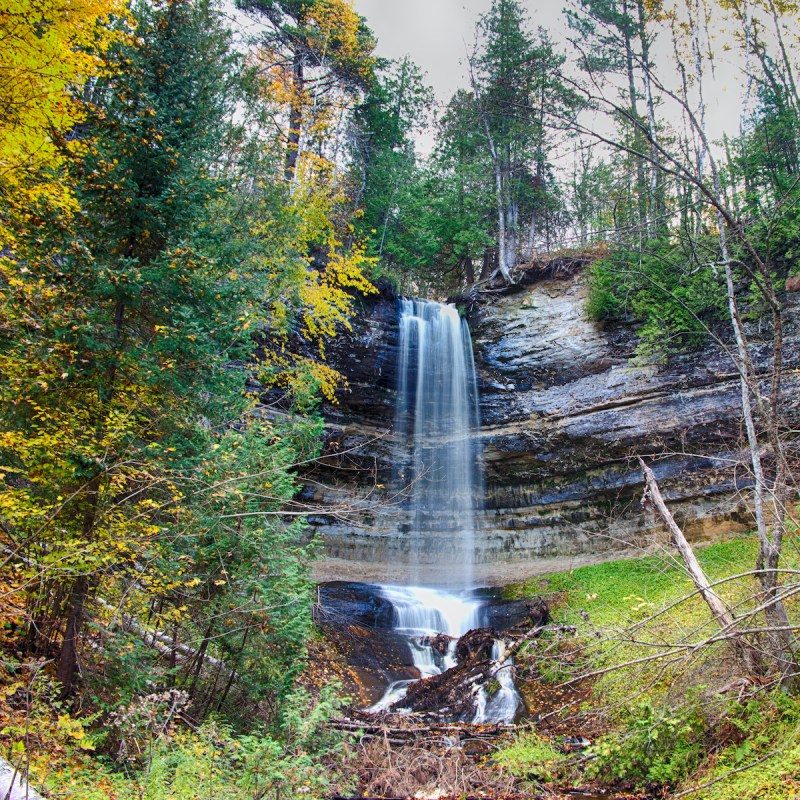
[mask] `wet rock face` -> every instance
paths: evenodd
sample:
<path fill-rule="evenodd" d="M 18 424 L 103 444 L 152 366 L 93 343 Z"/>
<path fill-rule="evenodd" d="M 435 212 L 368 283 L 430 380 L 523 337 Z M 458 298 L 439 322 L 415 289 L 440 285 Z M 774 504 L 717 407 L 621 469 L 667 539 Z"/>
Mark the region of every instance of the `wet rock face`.
<path fill-rule="evenodd" d="M 395 680 L 419 678 L 419 672 L 413 665 L 413 661 L 407 642 L 392 630 L 394 610 L 390 602 L 380 595 L 378 587 L 359 583 L 332 582 L 319 585 L 315 610 L 315 621 L 324 632 L 328 640 L 349 667 L 350 675 L 345 688 L 353 697 L 360 697 L 366 706 L 379 700 L 388 685 Z"/>
<path fill-rule="evenodd" d="M 625 327 L 602 328 L 585 315 L 586 282 L 580 274 L 566 278 L 543 279 L 512 295 L 494 298 L 471 313 L 470 320 L 480 383 L 485 494 L 476 532 L 476 579 L 482 584 L 496 584 L 665 542 L 659 522 L 641 510 L 642 478 L 634 456 L 656 456 L 653 468 L 677 521 L 697 540 L 751 526 L 751 516 L 741 492 L 749 484 L 747 470 L 730 468 L 742 451 L 738 376 L 725 349 L 711 345 L 701 352 L 674 357 L 666 364 L 640 364 L 635 357 L 635 331 Z M 406 583 L 414 544 L 402 535 L 402 505 L 391 488 L 397 309 L 390 297 L 383 296 L 356 318 L 353 335 L 340 338 L 328 351 L 332 361 L 349 379 L 350 392 L 341 394 L 339 405 L 325 410 L 330 427 L 326 458 L 306 490 L 306 498 L 327 507 L 346 504 L 349 512 L 318 517 L 328 557 L 319 566 L 320 577 Z M 785 392 L 790 417 L 800 422 L 800 297 L 790 293 L 786 298 L 787 311 Z M 766 344 L 756 359 L 766 366 L 768 351 Z M 416 558 L 438 557 L 433 551 Z M 438 556 L 448 551 L 444 542 Z"/>
<path fill-rule="evenodd" d="M 547 625 L 550 620 L 550 612 L 549 605 L 545 598 L 541 597 L 523 600 L 504 600 L 498 597 L 489 599 L 485 607 L 481 609 L 481 627 L 501 631 L 506 631 L 516 627 L 528 629 Z"/>
<path fill-rule="evenodd" d="M 365 584 L 338 581 L 319 585 L 317 592 L 318 613 L 327 624 L 354 624 L 369 628 L 387 630 L 392 628 L 394 615 L 393 606 L 386 598 L 382 597 L 377 587 Z"/>

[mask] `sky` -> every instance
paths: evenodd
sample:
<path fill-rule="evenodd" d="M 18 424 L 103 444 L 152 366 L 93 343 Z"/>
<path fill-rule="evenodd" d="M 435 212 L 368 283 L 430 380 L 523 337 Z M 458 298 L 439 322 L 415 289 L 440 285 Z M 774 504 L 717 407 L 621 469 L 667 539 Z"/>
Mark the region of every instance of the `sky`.
<path fill-rule="evenodd" d="M 475 26 L 480 15 L 488 11 L 492 0 L 354 0 L 353 6 L 365 18 L 378 39 L 378 55 L 395 59 L 407 55 L 426 72 L 428 82 L 433 88 L 440 103 L 445 103 L 457 88 L 466 87 L 468 83 L 465 61 L 465 55 L 474 42 Z M 555 35 L 557 28 L 563 28 L 560 0 L 531 0 L 527 5 L 532 27 L 540 25 L 551 30 Z"/>

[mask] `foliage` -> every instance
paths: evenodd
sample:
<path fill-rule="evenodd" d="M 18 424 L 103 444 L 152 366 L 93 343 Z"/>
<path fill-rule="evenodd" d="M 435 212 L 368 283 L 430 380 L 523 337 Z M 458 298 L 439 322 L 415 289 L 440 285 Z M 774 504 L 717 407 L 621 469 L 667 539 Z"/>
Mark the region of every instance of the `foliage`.
<path fill-rule="evenodd" d="M 703 252 L 702 244 L 696 248 L 686 247 L 679 241 L 655 241 L 645 252 L 619 251 L 594 263 L 589 270 L 589 292 L 587 311 L 595 320 L 632 319 L 642 324 L 637 330 L 640 340 L 639 353 L 646 356 L 683 350 L 704 343 L 708 331 L 723 320 L 726 309 L 722 275 L 715 265 L 704 262 L 698 252 Z"/>
<path fill-rule="evenodd" d="M 16 761 L 23 756 L 35 782 L 74 787 L 84 797 L 250 796 L 276 791 L 322 794 L 338 772 L 316 769 L 325 759 L 342 760 L 341 737 L 325 728 L 339 701 L 332 686 L 315 702 L 294 688 L 311 631 L 309 567 L 316 554 L 300 515 L 286 507 L 296 491 L 296 470 L 318 454 L 322 424 L 312 412 L 322 396 L 332 399 L 341 377 L 324 361 L 324 342 L 348 324 L 354 293 L 374 290 L 363 274 L 372 264 L 342 213 L 348 200 L 333 153 L 341 147 L 335 122 L 371 75 L 371 35 L 348 3 L 322 1 L 308 4 L 304 31 L 307 47 L 330 54 L 341 90 L 323 104 L 321 95 L 285 93 L 276 73 L 258 75 L 258 62 L 236 51 L 222 13 L 204 0 L 136 2 L 128 13 L 110 3 L 36 4 L 40 19 L 21 8 L 0 13 L 0 35 L 18 48 L 8 50 L 14 79 L 3 84 L 20 103 L 0 119 L 2 249 L 0 253 L 0 538 L 12 602 L 4 619 L 4 645 L 24 659 L 20 671 L 52 663 L 35 688 L 11 679 L 6 696 L 14 706 L 1 734 Z M 275 109 L 297 110 L 306 99 L 307 146 L 295 152 L 291 184 L 285 177 L 286 136 L 265 133 Z M 284 393 L 282 414 L 264 408 L 252 388 Z M 206 722 L 193 734 L 176 725 L 180 713 Z M 136 786 L 116 770 L 138 775 Z"/>
<path fill-rule="evenodd" d="M 13 247 L 18 233 L 37 223 L 40 216 L 56 210 L 67 215 L 75 210 L 75 202 L 68 182 L 64 180 L 65 150 L 75 149 L 78 145 L 69 141 L 71 130 L 85 118 L 85 108 L 75 96 L 104 70 L 102 52 L 121 35 L 107 24 L 113 17 L 125 15 L 124 4 L 107 0 L 43 0 L 34 4 L 19 1 L 6 3 L 0 13 L 0 46 L 3 52 L 3 79 L 0 83 L 0 196 L 4 200 L 0 209 L 0 246 Z"/>
<path fill-rule="evenodd" d="M 552 782 L 564 766 L 565 756 L 554 747 L 552 743 L 544 739 L 535 732 L 527 732 L 517 737 L 513 744 L 504 748 L 494 755 L 493 760 L 516 777 L 525 780 L 531 781 Z"/>
<path fill-rule="evenodd" d="M 436 148 L 423 164 L 415 154 L 410 135 L 423 125 L 430 105 L 430 92 L 422 86 L 420 75 L 406 60 L 379 75 L 357 116 L 354 134 L 354 196 L 364 200 L 364 216 L 358 227 L 370 243 L 383 268 L 410 292 L 449 292 L 488 277 L 498 265 L 498 252 L 506 253 L 513 262 L 530 258 L 536 247 L 550 245 L 564 226 L 564 203 L 550 158 L 557 137 L 551 133 L 570 113 L 575 99 L 558 73 L 563 60 L 544 29 L 531 34 L 524 10 L 516 0 L 497 0 L 477 26 L 478 49 L 472 58 L 473 91 L 457 90 L 436 122 Z"/>
<path fill-rule="evenodd" d="M 741 671 L 726 652 L 709 646 L 658 660 L 650 660 L 662 646 L 665 650 L 705 638 L 712 628 L 707 610 L 679 565 L 667 553 L 582 567 L 546 577 L 555 619 L 575 628 L 576 634 L 563 639 L 546 632 L 534 649 L 517 657 L 518 670 L 532 669 L 542 679 L 561 684 L 583 674 L 599 671 L 585 706 L 586 718 L 570 710 L 571 727 L 592 722 L 602 708 L 606 732 L 594 740 L 585 774 L 610 784 L 692 787 L 728 775 L 718 787 L 703 790 L 703 796 L 735 797 L 734 787 L 749 787 L 755 797 L 758 780 L 736 770 L 766 757 L 761 769 L 765 787 L 774 786 L 775 797 L 781 796 L 778 786 L 791 786 L 791 760 L 796 757 L 796 697 L 742 679 Z M 742 614 L 758 599 L 754 576 L 727 580 L 753 561 L 759 545 L 749 537 L 741 537 L 696 550 L 704 570 L 728 604 Z M 508 590 L 508 597 L 542 593 L 541 579 Z M 795 568 L 794 560 L 787 560 L 786 568 Z"/>
<path fill-rule="evenodd" d="M 657 709 L 644 700 L 631 713 L 631 719 L 623 735 L 605 735 L 592 746 L 590 753 L 594 758 L 587 767 L 587 776 L 612 782 L 620 781 L 644 788 L 650 785 L 663 786 L 674 786 L 696 769 L 705 754 L 703 734 L 705 725 L 694 709 L 684 710 Z"/>
<path fill-rule="evenodd" d="M 367 242 L 368 253 L 382 260 L 385 272 L 403 274 L 413 267 L 414 260 L 424 260 L 427 253 L 424 233 L 418 237 L 420 215 L 424 215 L 420 171 L 413 141 L 413 135 L 424 127 L 433 102 L 431 90 L 424 84 L 419 68 L 407 59 L 380 65 L 365 97 L 355 110 L 349 135 L 352 158 L 350 182 L 352 203 L 359 208 L 354 225 L 356 235 Z"/>
<path fill-rule="evenodd" d="M 54 772 L 63 779 L 65 773 L 59 768 L 62 764 L 76 765 L 90 762 L 101 738 L 92 730 L 97 720 L 97 715 L 75 715 L 58 698 L 59 688 L 42 668 L 43 664 L 24 664 L 7 662 L 0 676 L 0 695 L 3 699 L 0 721 L 0 754 L 22 774 L 29 773 L 38 787 L 44 775 Z"/>
<path fill-rule="evenodd" d="M 344 196 L 329 161 L 305 154 L 291 191 L 276 169 L 281 149 L 260 136 L 264 106 L 254 102 L 264 90 L 231 47 L 221 16 L 204 2 L 168 1 L 134 7 L 130 22 L 136 35 L 116 35 L 103 56 L 102 75 L 82 119 L 79 145 L 62 165 L 72 179 L 75 215 L 51 207 L 35 227 L 20 227 L 13 252 L 0 257 L 2 320 L 0 399 L 3 545 L 26 601 L 27 628 L 22 649 L 30 655 L 56 656 L 64 696 L 76 690 L 78 657 L 121 682 L 115 686 L 93 685 L 107 708 L 142 691 L 148 670 L 165 686 L 183 688 L 199 716 L 236 701 L 242 721 L 260 704 L 260 716 L 274 718 L 300 667 L 310 623 L 308 566 L 315 552 L 300 522 L 282 510 L 295 491 L 294 468 L 317 455 L 320 423 L 297 412 L 312 409 L 322 393 L 330 397 L 340 378 L 324 361 L 324 340 L 346 325 L 354 291 L 372 290 L 361 271 L 369 262 L 360 246 L 343 244 L 349 231 L 338 216 Z M 262 382 L 285 389 L 296 412 L 273 422 L 266 418 L 247 387 L 260 352 Z M 127 631 L 109 630 L 124 616 L 132 621 Z M 142 629 L 153 640 L 149 649 L 141 645 Z"/>
<path fill-rule="evenodd" d="M 275 798 L 303 795 L 313 798 L 326 796 L 342 779 L 343 754 L 341 738 L 325 732 L 326 723 L 341 703 L 336 698 L 337 686 L 330 686 L 315 703 L 302 692 L 293 694 L 287 701 L 287 715 L 281 739 L 265 733 L 238 736 L 227 726 L 213 720 L 206 723 L 194 734 L 176 730 L 171 736 L 156 743 L 154 753 L 146 769 L 139 772 L 122 793 L 121 798 L 142 796 L 151 800 L 174 797 L 190 800 L 211 796 L 245 800 L 252 797 Z"/>
<path fill-rule="evenodd" d="M 798 710 L 796 698 L 789 697 L 783 692 L 776 692 L 768 698 L 744 702 L 733 708 L 722 723 L 731 727 L 731 740 L 719 753 L 709 768 L 685 783 L 688 788 L 697 784 L 704 785 L 703 795 L 711 800 L 754 800 L 758 798 L 773 800 L 796 797 L 800 792 L 800 782 L 798 778 L 800 763 L 800 744 L 797 727 Z"/>
<path fill-rule="evenodd" d="M 3 686 L 3 695 L 14 707 L 24 700 L 19 713 L 5 719 L 0 735 L 4 755 L 18 768 L 29 771 L 31 785 L 44 792 L 63 790 L 65 786 L 87 800 L 113 797 L 122 800 L 145 797 L 155 800 L 219 797 L 248 800 L 253 797 L 327 796 L 332 788 L 348 786 L 342 772 L 347 763 L 344 740 L 327 728 L 330 718 L 340 710 L 339 686 L 326 686 L 316 701 L 300 689 L 287 698 L 286 714 L 279 736 L 264 730 L 238 736 L 230 726 L 212 718 L 193 732 L 177 722 L 188 698 L 177 690 L 138 697 L 112 717 L 116 748 L 113 760 L 99 759 L 94 751 L 108 748 L 107 732 L 99 729 L 93 716 L 72 716 L 57 699 L 58 689 L 40 671 L 29 681 L 13 679 Z"/>
<path fill-rule="evenodd" d="M 225 135 L 226 92 L 232 61 L 226 54 L 226 38 L 204 7 L 176 2 L 157 10 L 140 8 L 137 41 L 123 41 L 110 52 L 104 105 L 92 114 L 81 158 L 73 163 L 82 211 L 74 230 L 56 226 L 47 239 L 33 230 L 19 249 L 22 263 L 4 259 L 5 298 L 2 409 L 6 426 L 2 439 L 6 474 L 21 477 L 6 484 L 1 498 L 7 529 L 25 553 L 33 581 L 29 590 L 30 638 L 35 649 L 44 653 L 57 635 L 59 614 L 66 614 L 77 632 L 88 596 L 108 580 L 122 593 L 132 577 L 156 596 L 175 591 L 186 579 L 186 570 L 159 572 L 164 543 L 179 535 L 182 509 L 192 496 L 191 483 L 212 440 L 231 436 L 226 423 L 246 410 L 241 377 L 224 366 L 250 347 L 248 328 L 259 308 L 258 273 L 245 294 L 235 282 L 228 262 L 218 258 L 222 228 L 212 231 L 202 225 L 224 183 L 209 171 Z M 76 657 L 69 631 L 62 644 L 59 677 L 67 690 L 72 687 Z"/>
<path fill-rule="evenodd" d="M 346 108 L 346 103 L 372 80 L 374 65 L 372 54 L 374 40 L 363 20 L 346 0 L 240 0 L 239 6 L 267 22 L 269 27 L 261 38 L 258 57 L 270 100 L 281 109 L 280 143 L 284 150 L 285 179 L 291 184 L 296 178 L 299 159 L 306 153 L 324 155 L 331 139 L 329 131 Z"/>
<path fill-rule="evenodd" d="M 575 98 L 562 79 L 560 69 L 566 57 L 557 53 L 547 32 L 540 28 L 535 35 L 528 31 L 528 20 L 522 5 L 516 0 L 495 0 L 478 24 L 480 46 L 471 62 L 471 80 L 482 128 L 488 144 L 492 167 L 491 180 L 494 184 L 497 213 L 498 267 L 505 278 L 518 261 L 529 259 L 536 247 L 542 244 L 549 248 L 559 222 L 560 200 L 549 162 L 553 134 L 571 114 Z"/>

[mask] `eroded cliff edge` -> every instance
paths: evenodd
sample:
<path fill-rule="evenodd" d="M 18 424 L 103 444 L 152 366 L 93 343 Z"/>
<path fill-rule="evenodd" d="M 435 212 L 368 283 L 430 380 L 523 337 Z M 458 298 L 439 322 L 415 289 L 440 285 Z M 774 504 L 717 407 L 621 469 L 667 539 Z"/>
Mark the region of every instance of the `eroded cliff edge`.
<path fill-rule="evenodd" d="M 586 281 L 581 274 L 537 279 L 515 293 L 494 298 L 473 308 L 469 314 L 480 384 L 485 483 L 484 509 L 477 517 L 475 576 L 480 583 L 494 584 L 653 547 L 666 542 L 659 522 L 640 508 L 643 481 L 634 456 L 654 457 L 653 469 L 676 517 L 695 541 L 749 528 L 751 521 L 745 491 L 751 479 L 739 456 L 742 438 L 738 376 L 724 346 L 711 344 L 700 352 L 673 357 L 665 364 L 642 364 L 635 356 L 636 338 L 633 329 L 622 326 L 604 328 L 588 319 L 585 312 Z M 350 333 L 337 339 L 328 358 L 348 379 L 349 389 L 340 392 L 338 405 L 325 407 L 328 430 L 324 458 L 308 478 L 303 498 L 316 508 L 309 521 L 321 533 L 325 556 L 316 567 L 319 580 L 413 581 L 413 559 L 446 556 L 446 539 L 424 552 L 403 531 L 402 497 L 392 484 L 395 359 L 397 344 L 397 311 L 394 299 L 384 292 L 377 300 L 365 301 Z M 800 420 L 800 296 L 787 294 L 786 394 L 789 419 Z"/>

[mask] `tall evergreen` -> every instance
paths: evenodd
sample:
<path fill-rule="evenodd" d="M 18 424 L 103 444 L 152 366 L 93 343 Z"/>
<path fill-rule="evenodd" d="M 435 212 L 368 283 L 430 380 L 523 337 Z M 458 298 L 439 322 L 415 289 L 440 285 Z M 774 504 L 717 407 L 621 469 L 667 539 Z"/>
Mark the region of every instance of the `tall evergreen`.
<path fill-rule="evenodd" d="M 565 58 L 556 53 L 546 33 L 541 29 L 536 36 L 529 32 L 525 12 L 518 0 L 495 0 L 488 12 L 479 23 L 480 45 L 471 65 L 473 90 L 493 167 L 497 212 L 498 270 L 509 281 L 511 270 L 518 260 L 530 258 L 538 240 L 548 236 L 547 221 L 558 201 L 548 162 L 548 133 L 555 124 L 565 125 L 573 100 L 559 76 L 559 69 Z"/>
<path fill-rule="evenodd" d="M 332 96 L 338 89 L 353 95 L 365 89 L 372 80 L 374 39 L 365 22 L 345 0 L 236 0 L 239 7 L 264 19 L 270 27 L 262 39 L 273 69 L 285 79 L 285 92 L 289 97 L 289 111 L 286 134 L 284 168 L 286 181 L 294 181 L 299 158 L 309 131 L 314 125 L 308 114 L 318 114 L 330 104 Z"/>
<path fill-rule="evenodd" d="M 656 123 L 655 97 L 651 77 L 651 51 L 654 44 L 652 17 L 643 0 L 578 0 L 566 12 L 569 26 L 578 35 L 575 41 L 581 67 L 602 85 L 610 78 L 619 78 L 619 99 L 614 99 L 615 120 L 632 154 L 624 166 L 629 174 L 620 176 L 626 183 L 626 191 L 632 200 L 620 205 L 616 221 L 621 231 L 635 230 L 638 236 L 645 238 L 652 233 L 662 231 L 667 223 L 665 176 L 661 170 L 658 143 L 661 134 Z"/>
<path fill-rule="evenodd" d="M 230 366 L 254 354 L 253 332 L 262 322 L 270 269 L 253 250 L 241 221 L 242 207 L 222 163 L 241 147 L 230 121 L 238 91 L 229 37 L 207 3 L 169 0 L 157 6 L 142 2 L 134 11 L 135 29 L 109 52 L 107 78 L 96 85 L 73 171 L 80 213 L 71 219 L 43 220 L 20 246 L 20 280 L 10 289 L 3 332 L 0 407 L 6 426 L 1 444 L 5 473 L 26 478 L 7 482 L 2 493 L 5 527 L 25 554 L 29 652 L 47 654 L 57 647 L 58 675 L 65 696 L 75 688 L 86 621 L 109 604 L 125 603 L 145 617 L 145 603 L 156 627 L 169 618 L 175 639 L 194 597 L 239 596 L 230 607 L 249 610 L 245 627 L 276 631 L 287 624 L 303 631 L 308 606 L 291 603 L 266 626 L 263 619 L 272 585 L 302 593 L 305 555 L 296 531 L 269 518 L 293 490 L 289 466 L 315 448 L 307 433 L 284 431 L 246 415 L 252 404 L 245 392 L 245 373 Z M 284 684 L 292 663 L 280 656 L 271 682 L 265 680 L 262 691 Z M 297 655 L 297 636 L 284 638 Z M 264 568 L 267 551 L 276 571 Z"/>
<path fill-rule="evenodd" d="M 431 89 L 425 85 L 419 68 L 407 57 L 399 61 L 387 63 L 377 70 L 375 78 L 361 103 L 355 109 L 350 133 L 352 200 L 355 210 L 355 234 L 368 241 L 371 254 L 381 259 L 389 269 L 402 271 L 409 266 L 408 259 L 413 256 L 414 246 L 407 237 L 418 209 L 416 194 L 419 167 L 413 136 L 423 129 L 429 118 L 433 101 Z"/>

